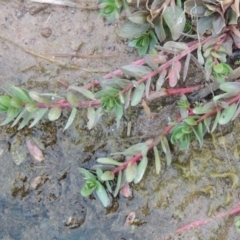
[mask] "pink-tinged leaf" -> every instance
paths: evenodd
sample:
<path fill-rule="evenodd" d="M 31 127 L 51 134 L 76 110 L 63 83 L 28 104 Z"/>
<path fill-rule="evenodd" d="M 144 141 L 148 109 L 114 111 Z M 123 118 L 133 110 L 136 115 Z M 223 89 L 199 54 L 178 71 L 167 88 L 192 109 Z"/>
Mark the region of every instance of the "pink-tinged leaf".
<path fill-rule="evenodd" d="M 132 191 L 128 182 L 125 182 L 125 183 L 121 189 L 120 192 L 120 194 L 126 198 L 132 197 Z"/>
<path fill-rule="evenodd" d="M 169 82 L 170 87 L 175 87 L 177 83 L 177 80 L 180 78 L 181 64 L 179 61 L 175 61 L 174 63 L 173 61 L 172 67 L 170 69 L 168 74 Z"/>
<path fill-rule="evenodd" d="M 235 13 L 236 11 L 236 13 L 239 18 L 239 6 L 240 2 L 239 4 L 240 1 L 239 0 L 235 0 L 231 7 L 232 8 Z"/>
<path fill-rule="evenodd" d="M 34 178 L 31 183 L 30 187 L 35 190 L 38 189 L 41 184 L 43 179 L 42 176 L 37 176 L 39 177 Z"/>
<path fill-rule="evenodd" d="M 136 217 L 136 213 L 134 212 L 130 212 L 127 217 L 125 223 L 126 226 L 129 226 L 133 224 Z"/>
<path fill-rule="evenodd" d="M 44 160 L 44 156 L 42 151 L 41 150 L 31 138 L 27 138 L 26 143 L 27 148 L 32 157 L 36 160 L 40 162 L 42 162 Z"/>

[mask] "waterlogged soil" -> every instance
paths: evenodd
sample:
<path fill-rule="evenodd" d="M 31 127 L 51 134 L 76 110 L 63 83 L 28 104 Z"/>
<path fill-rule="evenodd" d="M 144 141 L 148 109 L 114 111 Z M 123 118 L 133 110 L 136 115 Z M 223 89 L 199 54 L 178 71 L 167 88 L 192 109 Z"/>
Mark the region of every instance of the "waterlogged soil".
<path fill-rule="evenodd" d="M 128 239 L 203 239 L 238 240 L 239 236 L 234 225 L 234 216 L 217 218 L 203 226 L 193 228 L 180 234 L 175 233 L 177 229 L 194 221 L 203 220 L 222 212 L 228 212 L 239 204 L 239 179 L 240 123 L 239 119 L 225 127 L 219 128 L 217 134 L 206 137 L 201 150 L 195 141 L 186 152 L 174 151 L 174 160 L 172 165 L 167 168 L 163 158 L 161 173 L 156 175 L 154 165 L 154 159 L 151 153 L 148 155 L 150 163 L 142 181 L 138 184 L 132 184 L 133 197 L 129 199 L 120 196 L 114 199 L 111 207 L 104 209 L 99 201 L 93 196 L 85 198 L 80 195 L 80 189 L 84 184 L 84 180 L 78 171 L 78 167 L 91 168 L 97 158 L 107 156 L 111 153 L 121 151 L 135 143 L 148 139 L 161 131 L 166 123 L 177 114 L 175 99 L 159 101 L 155 106 L 151 118 L 147 118 L 141 107 L 126 112 L 118 130 L 114 118 L 110 115 L 103 116 L 101 122 L 92 130 L 87 129 L 86 110 L 80 110 L 73 124 L 67 131 L 63 130 L 70 112 L 64 111 L 60 120 L 56 122 L 43 121 L 32 129 L 26 128 L 18 131 L 16 127 L 10 129 L 10 125 L 0 128 L 0 239 L 48 239 L 73 239 Z M 1 11 L 0 22 L 0 86 L 10 83 L 29 89 L 47 92 L 64 91 L 58 80 L 69 84 L 78 82 L 83 84 L 91 81 L 96 73 L 102 75 L 138 59 L 137 54 L 115 35 L 114 31 L 121 21 L 109 26 L 99 18 L 95 2 L 89 2 L 82 5 L 83 9 L 23 1 L 1 1 L 0 6 Z M 26 140 L 33 137 L 44 146 L 44 161 L 40 162 L 33 159 L 27 151 Z M 186 84 L 199 83 L 201 73 L 193 66 L 190 71 Z M 133 227 L 125 224 L 126 218 L 130 212 L 135 212 L 138 222 Z M 131 121 L 132 130 L 127 137 L 127 127 Z M 1 122 L 5 116 L 1 116 Z"/>

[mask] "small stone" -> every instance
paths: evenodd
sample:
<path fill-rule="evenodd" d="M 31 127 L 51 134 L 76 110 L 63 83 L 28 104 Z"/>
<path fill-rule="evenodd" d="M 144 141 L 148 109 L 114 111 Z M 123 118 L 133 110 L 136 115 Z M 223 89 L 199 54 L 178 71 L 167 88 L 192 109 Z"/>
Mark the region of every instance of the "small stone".
<path fill-rule="evenodd" d="M 52 32 L 51 28 L 47 27 L 45 29 L 44 27 L 41 31 L 41 35 L 46 38 L 50 37 L 52 33 Z"/>

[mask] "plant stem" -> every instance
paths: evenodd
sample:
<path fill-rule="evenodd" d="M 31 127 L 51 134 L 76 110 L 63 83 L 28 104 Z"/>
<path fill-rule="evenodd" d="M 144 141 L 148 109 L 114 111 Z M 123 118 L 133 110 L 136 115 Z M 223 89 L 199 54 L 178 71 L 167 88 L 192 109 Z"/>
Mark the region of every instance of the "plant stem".
<path fill-rule="evenodd" d="M 213 38 L 214 37 L 210 36 L 205 39 L 199 42 L 198 41 L 194 41 L 195 43 L 187 49 L 183 51 L 176 56 L 160 66 L 157 70 L 152 71 L 152 72 L 146 75 L 137 81 L 139 85 L 140 84 L 143 83 L 149 79 L 155 76 L 164 70 L 171 66 L 174 61 L 178 61 L 180 60 L 189 53 L 190 53 L 198 48 L 199 44 L 201 44 L 201 45 L 205 43 Z M 121 91 L 121 94 L 123 94 L 127 92 L 131 89 L 134 88 L 134 85 L 132 84 L 128 86 Z"/>
<path fill-rule="evenodd" d="M 104 77 L 105 79 L 109 79 L 112 78 L 113 75 L 118 76 L 122 74 L 121 70 L 119 69 L 116 70 L 111 73 L 106 74 Z M 95 86 L 98 86 L 99 84 L 100 83 L 96 80 L 93 80 L 92 82 L 85 85 L 84 87 L 85 89 L 89 89 Z M 141 59 L 133 62 L 129 65 L 142 65 L 146 62 L 145 61 L 143 58 Z"/>
<path fill-rule="evenodd" d="M 235 214 L 240 212 L 240 205 L 236 207 L 229 212 L 230 211 L 220 213 L 218 214 L 214 217 L 196 221 L 186 225 L 182 227 L 177 229 L 176 232 L 176 233 L 180 233 L 185 231 L 191 228 L 193 228 L 204 225 L 207 223 L 208 223 L 216 219 L 231 215 Z"/>

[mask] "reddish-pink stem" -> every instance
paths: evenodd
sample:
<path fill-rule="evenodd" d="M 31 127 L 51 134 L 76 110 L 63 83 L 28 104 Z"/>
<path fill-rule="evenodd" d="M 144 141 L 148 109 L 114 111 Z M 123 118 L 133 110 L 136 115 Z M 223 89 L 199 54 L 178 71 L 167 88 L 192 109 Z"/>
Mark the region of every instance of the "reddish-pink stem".
<path fill-rule="evenodd" d="M 112 171 L 113 174 L 115 174 L 121 171 L 122 170 L 123 170 L 130 164 L 132 164 L 136 162 L 142 158 L 142 154 L 140 153 L 134 156 L 134 157 L 129 160 L 125 162 L 120 166 L 116 168 L 113 170 Z M 148 148 L 148 151 L 152 150 L 153 146 L 154 145 L 150 145 Z"/>
<path fill-rule="evenodd" d="M 56 106 L 59 106 L 61 108 L 70 108 L 73 106 L 70 103 L 65 100 L 61 100 L 50 104 L 40 103 L 38 103 L 37 107 L 40 108 L 52 108 Z M 101 102 L 98 98 L 97 100 L 82 102 L 79 102 L 79 105 L 77 106 L 82 107 L 98 106 L 102 103 Z"/>
<path fill-rule="evenodd" d="M 186 225 L 176 230 L 176 233 L 180 233 L 187 230 L 191 228 L 193 228 L 204 225 L 207 223 L 208 223 L 216 219 L 231 215 L 235 214 L 240 212 L 240 205 L 236 207 L 229 212 L 223 212 L 218 214 L 214 217 L 196 221 Z"/>
<path fill-rule="evenodd" d="M 138 161 L 142 158 L 142 154 L 140 153 L 139 153 L 132 158 L 125 162 L 120 166 L 111 171 L 113 172 L 111 173 L 115 174 L 122 170 L 123 170 L 130 164 L 132 164 Z M 161 136 L 165 136 L 170 133 L 171 129 L 175 126 L 174 125 L 170 125 L 166 127 L 161 134 L 154 139 L 152 144 L 148 147 L 148 151 L 152 150 L 154 146 L 155 146 L 160 142 L 160 138 Z M 204 115 L 197 120 L 197 123 L 204 121 L 204 119 L 205 119 L 215 114 L 219 111 L 223 109 L 222 107 L 218 106 L 210 112 Z M 240 94 L 233 98 L 227 101 L 226 101 L 228 105 L 230 105 L 240 99 Z M 192 109 L 189 109 L 189 113 L 188 116 L 194 115 Z M 183 120 L 180 116 L 177 120 L 177 123 L 181 122 Z"/>
<path fill-rule="evenodd" d="M 168 96 L 173 95 L 183 94 L 190 93 L 194 91 L 198 90 L 203 86 L 201 85 L 197 85 L 195 86 L 191 86 L 184 88 L 168 89 L 166 89 L 166 92 Z"/>
<path fill-rule="evenodd" d="M 204 115 L 197 120 L 197 123 L 201 122 L 205 119 L 206 119 L 215 114 L 219 111 L 223 109 L 221 106 L 219 106 L 217 107 L 210 112 Z M 227 101 L 225 102 L 229 105 L 230 105 L 235 102 L 239 100 L 240 98 L 240 94 L 236 96 L 231 99 L 230 99 Z"/>
<path fill-rule="evenodd" d="M 119 69 L 117 70 L 116 70 L 111 73 L 106 74 L 104 77 L 105 79 L 109 79 L 112 78 L 113 75 L 118 76 L 122 74 L 121 70 Z M 85 89 L 89 89 L 100 84 L 99 83 L 97 80 L 93 80 L 92 82 L 85 85 L 84 87 Z M 144 59 L 140 59 L 140 60 L 135 61 L 130 64 L 132 65 L 141 65 L 145 63 L 145 60 Z"/>
<path fill-rule="evenodd" d="M 214 37 L 210 36 L 205 39 L 199 42 L 197 42 L 185 50 L 180 53 L 176 56 L 160 66 L 157 70 L 155 70 L 148 74 L 143 77 L 137 81 L 139 85 L 140 84 L 143 83 L 149 79 L 155 76 L 164 70 L 171 66 L 174 61 L 178 61 L 188 54 L 189 53 L 190 53 L 198 48 L 199 44 L 201 44 L 201 45 L 205 43 Z M 121 94 L 123 94 L 127 92 L 134 87 L 134 85 L 130 85 L 121 91 Z"/>

